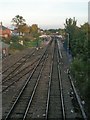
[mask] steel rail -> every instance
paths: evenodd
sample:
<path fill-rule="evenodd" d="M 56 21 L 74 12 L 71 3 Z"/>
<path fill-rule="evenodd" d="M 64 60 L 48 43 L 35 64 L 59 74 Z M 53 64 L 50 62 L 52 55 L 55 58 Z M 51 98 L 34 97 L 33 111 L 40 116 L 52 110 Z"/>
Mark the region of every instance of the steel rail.
<path fill-rule="evenodd" d="M 39 84 L 40 79 L 42 74 L 42 72 L 44 68 L 45 63 L 47 59 L 48 55 L 46 55 L 44 59 L 45 59 L 43 62 L 42 67 L 39 73 L 39 75 L 37 79 L 36 83 L 31 96 L 29 100 L 29 102 L 25 111 L 23 118 L 23 120 L 25 120 L 27 116 L 27 114 L 31 105 L 33 99 L 37 88 Z"/>
<path fill-rule="evenodd" d="M 16 80 L 9 84 L 6 88 L 1 91 L 0 90 L 0 94 L 2 92 L 4 92 L 13 85 L 17 82 L 24 76 L 29 73 L 35 68 L 33 66 L 33 68 L 29 70 L 29 71 L 25 73 Z"/>
<path fill-rule="evenodd" d="M 6 88 L 1 91 L 0 90 L 0 94 L 2 92 L 4 92 L 13 85 L 17 82 L 24 76 L 29 73 L 30 73 L 31 70 L 29 71 L 20 77 L 16 80 L 9 84 Z"/>
<path fill-rule="evenodd" d="M 78 94 L 73 82 L 71 77 L 69 73 L 68 76 L 70 80 L 71 85 L 75 94 L 77 101 L 81 111 L 82 115 L 84 119 L 85 120 L 87 120 L 87 116 L 85 112 L 81 103 L 81 100 Z"/>
<path fill-rule="evenodd" d="M 70 83 L 76 98 L 78 104 L 82 115 L 84 120 L 87 120 L 87 116 L 83 108 L 80 97 L 79 96 L 76 89 L 72 79 L 70 75 L 70 73 L 68 73 L 68 77 L 70 81 Z M 65 114 L 64 100 L 63 93 L 63 89 L 61 84 L 62 84 L 61 71 L 59 63 L 61 62 L 58 61 L 59 74 L 60 78 L 61 94 L 62 92 L 61 96 L 62 100 L 62 104 L 63 112 L 64 120 L 66 119 L 66 114 L 65 116 L 66 112 Z M 61 51 L 60 50 L 59 43 L 57 40 L 58 44 L 58 50 L 59 52 L 58 53 L 61 60 L 62 58 Z"/>
<path fill-rule="evenodd" d="M 15 74 L 9 78 L 4 80 L 4 81 L 1 82 L 4 83 L 9 80 L 15 77 L 19 74 L 25 70 L 30 67 L 39 60 L 39 58 L 37 59 L 32 63 L 26 67 L 24 68 L 20 71 Z"/>
<path fill-rule="evenodd" d="M 5 120 L 9 120 L 8 119 L 13 110 L 19 99 L 23 93 L 28 83 L 31 79 L 37 68 L 41 62 L 42 58 L 44 57 L 47 50 L 50 44 L 49 42 L 49 44 L 46 48 L 44 52 L 40 58 L 40 59 L 37 64 L 35 68 L 34 68 L 32 72 L 28 78 L 26 82 L 22 88 L 19 94 L 11 108 L 7 115 L 6 114 Z"/>
<path fill-rule="evenodd" d="M 7 70 L 2 71 L 2 74 L 6 72 L 8 69 L 12 67 L 19 62 L 24 58 L 28 56 L 28 55 L 29 54 L 25 55 L 22 57 L 17 61 L 6 69 Z M 34 50 L 33 50 L 31 54 L 34 54 L 32 53 L 36 51 Z"/>
<path fill-rule="evenodd" d="M 27 59 L 30 58 L 35 51 L 35 50 L 28 56 L 27 54 L 28 57 L 24 60 L 26 61 L 21 61 L 21 64 L 20 64 L 13 70 L 5 77 L 2 79 L 2 81 L 6 79 L 7 78 L 19 68 L 26 63 Z M 12 66 L 12 67 L 18 63 L 17 61 L 17 63 Z M 10 66 L 10 68 L 11 68 L 11 67 Z"/>
<path fill-rule="evenodd" d="M 62 83 L 61 72 L 60 63 L 60 59 L 58 59 L 62 56 L 61 55 L 60 53 L 62 53 L 58 51 L 60 51 L 59 47 L 57 53 L 58 66 L 58 72 L 59 80 L 60 92 L 61 101 L 62 109 L 62 114 L 63 120 L 67 119 L 66 118 L 65 108 L 64 101 L 63 90 Z"/>
<path fill-rule="evenodd" d="M 47 98 L 46 107 L 45 116 L 46 120 L 48 119 L 49 106 L 50 101 L 50 97 L 51 87 L 52 75 L 53 66 L 53 62 L 54 56 L 55 48 L 54 48 L 52 56 L 52 60 L 51 65 L 50 73 L 49 77 L 50 75 L 49 80 L 49 85 Z"/>

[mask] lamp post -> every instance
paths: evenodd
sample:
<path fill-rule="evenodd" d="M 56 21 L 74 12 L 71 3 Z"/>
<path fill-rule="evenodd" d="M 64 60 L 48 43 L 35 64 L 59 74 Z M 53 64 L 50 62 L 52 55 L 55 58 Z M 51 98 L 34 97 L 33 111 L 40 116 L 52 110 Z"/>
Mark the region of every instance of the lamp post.
<path fill-rule="evenodd" d="M 67 48 L 69 53 L 69 33 L 67 33 L 68 37 Z"/>

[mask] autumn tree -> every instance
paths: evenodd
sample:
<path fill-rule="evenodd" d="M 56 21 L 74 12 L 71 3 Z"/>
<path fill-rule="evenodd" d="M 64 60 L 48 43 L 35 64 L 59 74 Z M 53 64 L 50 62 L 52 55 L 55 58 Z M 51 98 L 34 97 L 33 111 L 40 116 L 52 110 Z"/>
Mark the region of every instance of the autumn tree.
<path fill-rule="evenodd" d="M 39 34 L 38 33 L 38 25 L 37 24 L 33 24 L 30 28 L 30 32 L 32 36 L 36 38 L 36 36 L 37 38 Z"/>
<path fill-rule="evenodd" d="M 26 24 L 22 24 L 24 25 L 19 25 L 18 30 L 20 34 L 21 32 L 23 36 L 24 35 L 28 33 L 29 33 L 29 26 Z"/>

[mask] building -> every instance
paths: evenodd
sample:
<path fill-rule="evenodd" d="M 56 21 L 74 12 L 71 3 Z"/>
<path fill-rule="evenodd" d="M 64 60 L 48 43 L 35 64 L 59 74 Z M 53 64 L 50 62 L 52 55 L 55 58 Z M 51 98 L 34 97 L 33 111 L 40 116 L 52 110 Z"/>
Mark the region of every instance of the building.
<path fill-rule="evenodd" d="M 18 29 L 17 28 L 13 28 L 12 31 L 12 36 L 19 36 Z"/>
<path fill-rule="evenodd" d="M 0 24 L 0 37 L 5 38 L 9 38 L 11 35 L 11 30 L 8 28 L 2 25 L 2 21 Z"/>

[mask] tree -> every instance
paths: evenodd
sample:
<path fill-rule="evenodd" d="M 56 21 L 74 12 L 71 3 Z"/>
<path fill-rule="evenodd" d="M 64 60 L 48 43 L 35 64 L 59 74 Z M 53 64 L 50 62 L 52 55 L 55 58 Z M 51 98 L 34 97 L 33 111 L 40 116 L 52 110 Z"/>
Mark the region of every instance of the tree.
<path fill-rule="evenodd" d="M 25 20 L 22 16 L 18 15 L 16 15 L 12 20 L 13 24 L 17 29 L 20 35 L 20 31 L 21 29 L 20 30 L 21 27 L 21 26 L 25 24 Z"/>
<path fill-rule="evenodd" d="M 31 27 L 31 32 L 30 32 L 33 37 L 38 37 L 38 25 L 37 24 L 33 24 Z"/>
<path fill-rule="evenodd" d="M 75 29 L 77 21 L 76 22 L 75 18 L 71 19 L 71 18 L 68 19 L 67 17 L 66 21 L 65 25 L 64 23 L 66 33 L 68 33 L 70 38 L 71 39 L 72 39 L 74 31 L 75 31 Z"/>
<path fill-rule="evenodd" d="M 29 28 L 27 24 L 22 24 L 24 25 L 19 25 L 18 30 L 21 34 L 22 32 L 22 35 L 29 33 Z"/>
<path fill-rule="evenodd" d="M 38 48 L 39 44 L 39 42 L 38 44 L 39 40 L 39 36 L 40 34 L 38 30 L 39 30 L 38 25 L 37 24 L 33 24 L 30 28 L 30 33 L 34 40 L 36 41 L 37 45 L 36 45 Z"/>
<path fill-rule="evenodd" d="M 84 23 L 86 24 L 81 25 L 80 29 L 79 27 L 75 27 L 75 28 L 71 42 L 72 44 L 72 51 L 74 58 L 72 61 L 71 68 L 72 74 L 73 74 L 76 81 L 76 83 L 83 97 L 87 102 L 89 107 L 88 111 L 90 114 L 90 104 L 89 106 L 90 102 L 89 103 L 90 99 L 90 91 L 89 93 L 90 89 L 90 71 L 89 73 L 90 69 L 90 57 L 89 59 L 90 52 L 89 48 L 90 44 L 90 39 L 89 41 L 90 33 L 90 25 L 88 23 Z"/>
<path fill-rule="evenodd" d="M 23 25 L 25 23 L 25 19 L 21 16 L 20 15 L 16 15 L 12 20 L 13 24 L 17 27 L 20 25 Z"/>

